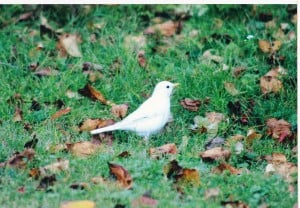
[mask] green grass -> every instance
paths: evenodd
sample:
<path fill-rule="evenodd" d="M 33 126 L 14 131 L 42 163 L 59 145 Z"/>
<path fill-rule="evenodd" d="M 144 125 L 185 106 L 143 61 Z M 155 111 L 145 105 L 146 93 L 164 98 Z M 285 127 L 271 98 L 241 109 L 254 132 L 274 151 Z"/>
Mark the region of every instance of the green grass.
<path fill-rule="evenodd" d="M 174 37 L 167 38 L 170 45 L 166 53 L 153 52 L 153 47 L 162 44 L 162 37 L 147 37 L 147 44 L 145 48 L 148 65 L 146 69 L 140 68 L 135 54 L 124 47 L 124 38 L 129 35 L 138 35 L 148 26 L 156 13 L 168 11 L 170 15 L 176 6 L 171 5 L 159 6 L 145 6 L 141 5 L 129 6 L 96 6 L 87 11 L 80 7 L 11 5 L 0 7 L 0 61 L 0 162 L 5 161 L 16 151 L 23 151 L 25 143 L 31 139 L 34 131 L 38 139 L 34 161 L 29 161 L 27 169 L 0 168 L 0 203 L 2 207 L 58 207 L 64 201 L 86 199 L 95 201 L 98 207 L 114 207 L 117 203 L 129 208 L 132 201 L 149 190 L 154 199 L 158 200 L 158 207 L 220 207 L 222 201 L 241 200 L 253 208 L 265 203 L 271 207 L 293 207 L 297 200 L 297 184 L 292 184 L 296 189 L 294 193 L 287 192 L 289 184 L 277 175 L 265 176 L 264 173 L 267 162 L 258 158 L 277 152 L 284 153 L 290 162 L 297 163 L 297 158 L 291 150 L 297 142 L 278 143 L 266 134 L 265 121 L 270 118 L 284 119 L 296 127 L 297 119 L 296 40 L 283 42 L 279 54 L 285 57 L 285 62 L 281 65 L 287 70 L 287 74 L 283 79 L 284 90 L 276 95 L 262 96 L 258 80 L 273 67 L 267 63 L 267 56 L 258 49 L 258 39 L 272 40 L 273 30 L 261 29 L 253 26 L 259 25 L 258 14 L 262 12 L 272 13 L 278 23 L 289 22 L 291 30 L 298 31 L 290 21 L 291 17 L 286 5 L 271 5 L 257 6 L 256 15 L 252 11 L 252 6 L 209 6 L 207 11 L 203 16 L 197 17 L 199 7 L 195 6 L 192 9 L 194 16 L 183 22 L 182 39 L 178 40 Z M 47 150 L 48 146 L 64 142 L 89 141 L 91 137 L 87 132 L 79 133 L 73 129 L 82 121 L 88 118 L 113 118 L 110 112 L 110 107 L 83 97 L 80 99 L 68 98 L 65 93 L 69 89 L 75 92 L 88 82 L 87 76 L 82 73 L 82 65 L 85 61 L 104 65 L 103 77 L 92 83 L 93 87 L 102 92 L 106 98 L 118 104 L 129 103 L 131 112 L 139 106 L 146 98 L 142 95 L 151 93 L 156 83 L 162 80 L 170 80 L 182 84 L 175 91 L 172 98 L 172 110 L 175 121 L 168 125 L 163 133 L 152 137 L 148 146 L 141 142 L 141 138 L 131 133 L 121 132 L 114 132 L 115 141 L 112 146 L 90 157 L 83 159 L 64 152 L 52 154 Z M 212 174 L 211 171 L 218 163 L 204 163 L 198 154 L 205 150 L 206 136 L 191 132 L 189 127 L 196 115 L 202 115 L 212 111 L 223 113 L 228 118 L 228 122 L 219 127 L 218 136 L 227 138 L 238 133 L 246 135 L 249 128 L 253 127 L 263 136 L 239 156 L 233 153 L 228 163 L 236 167 L 248 168 L 251 173 L 238 176 L 227 174 Z M 81 34 L 82 40 L 80 46 L 83 58 L 59 57 L 56 48 L 56 40 L 52 38 L 28 35 L 33 30 L 39 31 L 40 15 L 44 15 L 55 29 L 62 28 L 65 32 Z M 201 186 L 196 188 L 186 188 L 184 196 L 175 190 L 171 181 L 166 179 L 163 174 L 163 168 L 171 159 L 176 159 L 182 167 L 195 168 L 200 172 Z M 56 174 L 57 181 L 49 192 L 35 190 L 39 182 L 27 176 L 31 167 L 42 167 L 56 161 L 57 157 L 70 160 L 70 169 Z M 132 190 L 122 190 L 104 185 L 94 185 L 89 181 L 93 177 L 98 176 L 109 177 L 108 161 L 120 164 L 127 169 L 133 178 L 134 184 Z M 245 109 L 250 98 L 256 101 L 248 125 L 243 125 L 229 117 L 228 102 L 239 100 Z M 168 143 L 174 143 L 179 147 L 184 136 L 189 136 L 188 145 L 175 156 L 170 156 L 156 160 L 150 158 L 148 154 L 149 147 L 155 147 Z M 201 106 L 198 112 L 189 112 L 181 107 L 178 100 L 186 97 L 203 99 L 209 96 L 210 104 Z M 59 71 L 59 75 L 39 78 L 28 69 L 29 64 L 39 61 L 40 67 L 51 67 Z M 12 122 L 16 104 L 10 104 L 6 101 L 18 92 L 24 101 L 20 104 L 23 114 L 23 122 Z M 206 49 L 212 49 L 215 54 L 224 57 L 224 63 L 231 69 L 222 71 L 222 64 L 204 62 L 201 58 Z M 53 121 L 48 118 L 58 110 L 53 104 L 44 104 L 48 102 L 54 102 L 60 98 L 67 106 L 72 108 L 70 113 Z M 7 23 L 10 19 L 35 8 L 33 17 L 29 20 L 13 23 Z M 224 88 L 224 81 L 233 83 L 242 94 L 232 97 Z M 204 199 L 204 193 L 208 188 L 220 187 L 220 194 L 214 199 Z M 90 188 L 86 190 L 74 190 L 68 187 L 75 182 L 86 182 L 90 184 Z M 233 78 L 232 69 L 242 65 L 248 70 L 239 78 Z M 213 33 L 230 35 L 233 41 L 229 44 L 220 39 L 210 38 Z M 105 28 L 92 30 L 88 28 L 88 22 L 105 23 Z M 36 99 L 41 105 L 40 111 L 30 110 L 32 99 Z M 120 68 L 115 72 L 110 67 L 116 58 L 121 60 Z M 30 54 L 40 41 L 45 46 L 42 51 Z M 223 20 L 223 25 L 219 30 L 214 29 L 215 18 Z M 117 154 L 128 150 L 132 155 L 127 158 L 118 158 Z M 93 32 L 97 35 L 97 43 L 91 43 L 88 39 Z M 32 126 L 32 132 L 24 130 L 25 121 Z M 195 28 L 199 33 L 195 38 L 188 35 Z M 21 194 L 17 189 L 25 186 L 25 193 Z M 246 40 L 248 34 L 254 35 L 254 39 Z M 16 47 L 17 55 L 12 52 L 12 47 Z M 107 43 L 101 46 L 100 41 Z"/>

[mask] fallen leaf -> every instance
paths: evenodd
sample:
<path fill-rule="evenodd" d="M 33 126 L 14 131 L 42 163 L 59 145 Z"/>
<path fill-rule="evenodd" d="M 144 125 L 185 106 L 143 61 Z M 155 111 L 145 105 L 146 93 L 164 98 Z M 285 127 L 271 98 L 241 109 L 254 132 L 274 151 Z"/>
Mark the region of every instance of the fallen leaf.
<path fill-rule="evenodd" d="M 23 194 L 23 192 L 24 194 L 26 190 L 24 186 L 20 186 L 22 187 L 18 188 L 18 192 Z"/>
<path fill-rule="evenodd" d="M 268 164 L 266 167 L 265 173 L 267 174 L 276 173 L 282 176 L 287 182 L 292 183 L 297 181 L 297 176 L 298 168 L 296 164 L 287 161 L 287 160 L 285 155 L 281 153 L 273 153 L 271 158 L 269 159 L 268 160 Z"/>
<path fill-rule="evenodd" d="M 29 148 L 27 150 L 26 148 L 23 152 L 19 153 L 19 152 L 13 154 L 10 159 L 3 163 L 3 166 L 7 166 L 15 168 L 25 168 L 27 164 L 28 161 L 32 160 L 35 154 L 35 151 L 33 149 Z"/>
<path fill-rule="evenodd" d="M 128 50 L 132 51 L 133 52 L 137 52 L 144 49 L 146 46 L 147 41 L 145 36 L 143 35 L 139 35 L 135 36 L 131 35 L 129 35 L 124 38 L 124 47 Z"/>
<path fill-rule="evenodd" d="M 216 147 L 220 147 L 224 145 L 224 138 L 218 137 L 214 137 L 216 138 L 209 139 L 207 143 L 205 144 L 205 148 L 206 150 L 211 149 Z"/>
<path fill-rule="evenodd" d="M 115 123 L 114 120 L 110 119 L 106 120 L 98 119 L 88 119 L 84 121 L 79 124 L 79 127 L 80 131 L 90 131 L 95 129 L 100 128 L 111 125 Z"/>
<path fill-rule="evenodd" d="M 234 201 L 230 200 L 232 201 L 221 201 L 221 203 L 222 207 L 231 208 L 249 208 L 249 207 L 245 202 L 239 201 Z"/>
<path fill-rule="evenodd" d="M 200 184 L 200 175 L 198 171 L 199 170 L 193 169 L 183 168 L 181 172 L 175 176 L 174 177 L 178 185 L 184 185 L 199 186 Z"/>
<path fill-rule="evenodd" d="M 51 120 L 54 120 L 64 115 L 68 114 L 71 110 L 71 108 L 69 107 L 62 109 L 58 111 L 54 114 L 51 116 Z"/>
<path fill-rule="evenodd" d="M 224 58 L 220 56 L 214 55 L 211 53 L 211 49 L 208 50 L 207 50 L 203 53 L 202 57 L 204 60 L 211 61 L 218 63 L 219 63 L 223 62 Z"/>
<path fill-rule="evenodd" d="M 23 120 L 23 111 L 19 108 L 17 107 L 15 110 L 15 112 L 13 118 L 14 123 L 15 122 L 19 122 Z"/>
<path fill-rule="evenodd" d="M 122 119 L 123 118 L 126 116 L 129 106 L 128 104 L 122 104 L 118 105 L 112 105 L 111 112 L 113 115 L 117 117 Z"/>
<path fill-rule="evenodd" d="M 262 93 L 265 94 L 272 92 L 277 93 L 283 88 L 282 82 L 281 81 L 277 79 L 279 75 L 277 74 L 279 74 L 277 69 L 272 69 L 266 74 L 260 78 L 260 85 Z"/>
<path fill-rule="evenodd" d="M 108 105 L 112 105 L 113 103 L 109 101 L 106 100 L 102 93 L 98 91 L 93 87 L 89 84 L 86 84 L 84 87 L 84 88 L 78 90 L 78 93 L 95 101 L 97 100 L 101 102 L 103 104 Z"/>
<path fill-rule="evenodd" d="M 163 167 L 163 171 L 165 175 L 166 175 L 168 179 L 170 179 L 175 178 L 173 177 L 181 173 L 183 169 L 178 163 L 178 161 L 174 160 L 172 160 L 172 161 L 168 163 L 168 164 Z"/>
<path fill-rule="evenodd" d="M 151 197 L 144 194 L 140 197 L 136 199 L 131 202 L 131 207 L 135 208 L 146 207 L 154 208 L 157 207 L 158 203 L 158 201 L 152 198 Z"/>
<path fill-rule="evenodd" d="M 228 150 L 224 149 L 221 147 L 216 147 L 205 151 L 201 153 L 200 152 L 200 157 L 201 157 L 203 161 L 207 161 L 222 160 L 228 160 L 231 154 L 232 153 Z"/>
<path fill-rule="evenodd" d="M 169 143 L 171 144 L 166 144 L 159 147 L 154 148 L 150 148 L 149 150 L 149 154 L 151 158 L 157 159 L 161 156 L 167 154 L 176 154 L 177 152 L 177 148 L 175 144 L 176 143 Z"/>
<path fill-rule="evenodd" d="M 122 187 L 126 189 L 130 189 L 132 187 L 133 183 L 132 177 L 131 177 L 129 173 L 125 168 L 120 165 L 111 163 L 108 163 L 108 164 L 110 171 L 110 175 L 114 176 L 118 182 Z"/>
<path fill-rule="evenodd" d="M 83 62 L 82 69 L 84 71 L 92 70 L 95 71 L 102 71 L 104 67 L 103 65 L 89 62 L 85 62 L 84 64 Z"/>
<path fill-rule="evenodd" d="M 57 162 L 55 162 L 53 163 L 40 168 L 40 172 L 42 175 L 46 175 L 46 173 L 55 173 L 63 171 L 67 171 L 69 168 L 69 160 L 58 159 Z"/>
<path fill-rule="evenodd" d="M 180 103 L 182 107 L 188 110 L 193 111 L 198 111 L 199 108 L 201 104 L 201 101 L 199 99 L 195 99 L 185 98 L 181 100 L 180 99 Z"/>
<path fill-rule="evenodd" d="M 88 200 L 78 200 L 80 201 L 75 201 L 63 202 L 60 207 L 61 208 L 96 208 L 96 203 L 92 201 Z"/>
<path fill-rule="evenodd" d="M 127 158 L 131 156 L 130 152 L 126 151 L 123 152 L 119 154 L 118 153 L 118 157 L 123 158 Z"/>
<path fill-rule="evenodd" d="M 144 34 L 148 35 L 158 33 L 164 36 L 168 37 L 172 36 L 179 31 L 182 26 L 179 22 L 174 22 L 170 20 L 168 21 L 160 24 L 156 24 L 147 28 L 144 30 Z"/>
<path fill-rule="evenodd" d="M 58 71 L 53 69 L 49 67 L 47 67 L 45 68 L 39 69 L 32 74 L 36 75 L 40 77 L 45 76 L 54 76 L 59 74 L 59 73 Z"/>
<path fill-rule="evenodd" d="M 219 196 L 220 192 L 220 189 L 218 188 L 209 188 L 211 189 L 207 189 L 204 193 L 204 196 L 206 200 L 211 198 L 215 198 L 215 197 Z"/>
<path fill-rule="evenodd" d="M 30 170 L 28 175 L 36 180 L 41 176 L 41 172 L 39 168 L 34 168 L 30 169 Z"/>
<path fill-rule="evenodd" d="M 71 56 L 76 57 L 82 57 L 82 55 L 79 49 L 78 45 L 80 37 L 76 34 L 64 34 L 59 37 L 59 41 L 57 47 L 60 51 L 60 55 L 63 57 L 66 56 L 66 53 Z"/>
<path fill-rule="evenodd" d="M 45 35 L 46 34 L 51 38 L 56 38 L 57 36 L 57 35 L 54 28 L 49 24 L 47 19 L 43 16 L 41 16 L 40 32 L 40 35 L 41 37 Z"/>
<path fill-rule="evenodd" d="M 194 123 L 190 128 L 195 131 L 197 131 L 201 133 L 205 133 L 207 137 L 207 139 L 215 138 L 218 132 L 218 122 L 212 122 L 206 117 L 199 116 L 195 116 L 194 119 Z"/>
<path fill-rule="evenodd" d="M 215 112 L 209 112 L 205 113 L 206 118 L 210 121 L 209 122 L 218 124 L 222 121 L 223 121 L 225 117 L 224 118 L 224 114 Z"/>
<path fill-rule="evenodd" d="M 49 186 L 53 186 L 56 181 L 56 177 L 53 173 L 52 175 L 46 176 L 41 179 L 39 184 L 37 188 L 39 190 L 47 190 Z"/>
<path fill-rule="evenodd" d="M 75 155 L 78 156 L 88 156 L 96 153 L 99 148 L 99 145 L 95 145 L 94 143 L 87 141 L 79 141 L 81 142 L 71 143 L 66 143 L 67 149 L 69 151 Z"/>
<path fill-rule="evenodd" d="M 271 42 L 264 40 L 259 40 L 259 44 L 258 42 L 259 47 L 263 53 L 272 53 L 276 52 L 281 48 L 282 42 L 277 40 L 272 42 Z"/>
<path fill-rule="evenodd" d="M 104 184 L 106 182 L 106 178 L 105 180 L 102 176 L 97 176 L 92 178 L 91 177 L 91 182 L 94 184 Z"/>
<path fill-rule="evenodd" d="M 18 17 L 17 21 L 23 21 L 27 20 L 31 18 L 33 14 L 32 12 L 27 12 L 22 14 Z"/>
<path fill-rule="evenodd" d="M 234 167 L 227 163 L 222 163 L 220 164 L 212 170 L 212 173 L 219 174 L 223 173 L 224 171 L 228 171 L 232 174 L 238 175 L 241 174 L 241 170 L 239 169 L 234 168 Z"/>
<path fill-rule="evenodd" d="M 147 61 L 145 56 L 145 52 L 146 51 L 142 50 L 138 52 L 137 57 L 139 65 L 143 68 L 145 68 L 147 64 Z"/>
<path fill-rule="evenodd" d="M 225 82 L 224 81 L 224 86 L 226 91 L 233 96 L 235 96 L 239 94 L 240 92 L 236 89 L 234 84 L 233 83 Z"/>
<path fill-rule="evenodd" d="M 268 128 L 267 130 L 267 134 L 272 136 L 272 138 L 276 139 L 280 142 L 284 141 L 284 140 L 292 135 L 291 128 L 291 124 L 290 124 L 286 121 L 282 119 L 278 120 L 274 118 L 272 118 L 267 120 L 266 124 Z"/>
<path fill-rule="evenodd" d="M 249 129 L 247 133 L 246 140 L 246 145 L 250 146 L 251 144 L 252 146 L 253 141 L 257 139 L 259 139 L 263 136 L 261 134 L 257 134 L 255 129 Z"/>
<path fill-rule="evenodd" d="M 74 183 L 69 186 L 69 187 L 73 189 L 84 190 L 89 188 L 89 187 L 88 183 L 84 183 L 83 182 L 79 183 Z"/>

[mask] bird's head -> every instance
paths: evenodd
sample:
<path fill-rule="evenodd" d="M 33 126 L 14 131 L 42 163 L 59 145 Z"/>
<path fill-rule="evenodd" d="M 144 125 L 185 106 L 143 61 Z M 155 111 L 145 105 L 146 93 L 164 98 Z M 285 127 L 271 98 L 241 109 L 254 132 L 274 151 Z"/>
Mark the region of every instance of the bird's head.
<path fill-rule="evenodd" d="M 165 96 L 170 97 L 174 88 L 175 87 L 179 85 L 178 83 L 172 83 L 168 81 L 162 81 L 160 82 L 156 85 L 152 95 L 153 96 L 159 95 L 160 96 Z"/>

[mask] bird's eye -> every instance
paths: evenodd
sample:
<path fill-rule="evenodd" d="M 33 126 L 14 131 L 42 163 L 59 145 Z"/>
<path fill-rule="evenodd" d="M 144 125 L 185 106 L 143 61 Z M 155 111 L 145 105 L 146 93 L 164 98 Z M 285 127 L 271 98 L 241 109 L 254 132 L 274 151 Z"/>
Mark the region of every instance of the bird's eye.
<path fill-rule="evenodd" d="M 169 88 L 171 86 L 167 85 L 166 88 Z"/>

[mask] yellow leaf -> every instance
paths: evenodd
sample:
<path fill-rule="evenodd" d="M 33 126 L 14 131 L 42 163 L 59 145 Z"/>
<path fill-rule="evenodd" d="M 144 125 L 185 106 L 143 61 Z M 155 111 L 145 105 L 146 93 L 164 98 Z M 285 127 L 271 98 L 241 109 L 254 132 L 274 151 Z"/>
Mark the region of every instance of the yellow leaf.
<path fill-rule="evenodd" d="M 80 201 L 75 201 L 63 202 L 60 207 L 61 208 L 95 208 L 96 206 L 95 202 L 87 200 L 82 200 Z"/>

